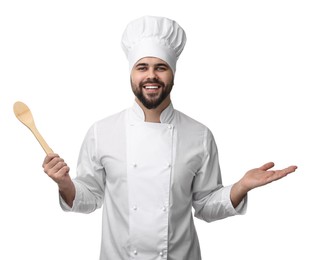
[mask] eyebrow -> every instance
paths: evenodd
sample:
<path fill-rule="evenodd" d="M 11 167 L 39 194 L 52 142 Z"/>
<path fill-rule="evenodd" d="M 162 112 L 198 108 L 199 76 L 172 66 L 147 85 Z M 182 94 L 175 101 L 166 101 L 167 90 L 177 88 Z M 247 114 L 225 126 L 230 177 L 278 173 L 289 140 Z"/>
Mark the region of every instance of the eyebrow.
<path fill-rule="evenodd" d="M 138 63 L 138 65 L 137 63 L 135 67 L 144 66 L 148 66 L 148 64 L 146 63 Z"/>

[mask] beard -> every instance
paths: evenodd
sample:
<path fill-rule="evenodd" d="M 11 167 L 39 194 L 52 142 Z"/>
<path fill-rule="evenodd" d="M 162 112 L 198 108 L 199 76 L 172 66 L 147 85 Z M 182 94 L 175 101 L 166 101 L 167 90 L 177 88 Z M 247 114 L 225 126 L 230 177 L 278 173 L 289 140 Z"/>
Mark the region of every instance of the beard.
<path fill-rule="evenodd" d="M 165 85 L 165 83 L 155 78 L 153 79 L 147 80 L 138 84 L 138 86 L 135 86 L 131 79 L 131 83 L 132 89 L 134 94 L 141 103 L 148 109 L 154 109 L 158 107 L 167 97 L 170 93 L 174 84 L 174 80 L 173 80 L 169 83 Z M 153 83 L 159 85 L 161 90 L 160 93 L 144 93 L 143 89 L 145 84 L 151 84 Z"/>

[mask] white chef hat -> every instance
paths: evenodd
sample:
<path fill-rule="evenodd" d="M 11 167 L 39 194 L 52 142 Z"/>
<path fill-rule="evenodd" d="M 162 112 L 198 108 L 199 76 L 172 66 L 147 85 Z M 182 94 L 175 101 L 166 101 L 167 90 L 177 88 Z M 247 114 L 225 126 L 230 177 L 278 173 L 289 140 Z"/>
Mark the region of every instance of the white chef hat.
<path fill-rule="evenodd" d="M 186 43 L 186 34 L 180 25 L 176 22 L 170 19 L 164 17 L 148 16 L 144 16 L 133 21 L 128 24 L 123 34 L 121 44 L 129 62 L 129 69 L 131 71 L 135 63 L 142 58 L 147 57 L 156 57 L 165 61 L 170 67 L 175 74 L 177 60 L 181 53 Z"/>

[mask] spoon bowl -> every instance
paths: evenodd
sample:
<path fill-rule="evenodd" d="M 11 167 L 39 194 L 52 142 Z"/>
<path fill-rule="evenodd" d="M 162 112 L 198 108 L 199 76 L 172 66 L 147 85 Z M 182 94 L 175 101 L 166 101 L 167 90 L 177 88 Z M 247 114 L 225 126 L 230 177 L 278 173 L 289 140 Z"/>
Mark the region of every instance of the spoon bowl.
<path fill-rule="evenodd" d="M 53 153 L 52 149 L 49 147 L 44 139 L 41 135 L 36 127 L 32 114 L 30 110 L 27 105 L 22 102 L 18 101 L 14 104 L 13 108 L 15 115 L 19 121 L 29 128 L 29 129 L 34 135 L 44 150 L 46 154 Z"/>

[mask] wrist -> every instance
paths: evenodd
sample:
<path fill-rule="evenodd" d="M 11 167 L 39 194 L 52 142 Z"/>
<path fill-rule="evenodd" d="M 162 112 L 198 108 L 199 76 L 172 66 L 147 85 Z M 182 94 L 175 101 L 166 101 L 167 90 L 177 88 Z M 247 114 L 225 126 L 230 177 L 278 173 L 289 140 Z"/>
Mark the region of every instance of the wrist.
<path fill-rule="evenodd" d="M 239 181 L 232 186 L 230 196 L 231 202 L 234 208 L 236 208 L 247 194 L 248 190 L 241 182 L 242 181 Z"/>
<path fill-rule="evenodd" d="M 74 184 L 71 179 L 66 183 L 58 184 L 59 192 L 60 195 L 70 208 L 71 207 L 73 206 L 73 202 L 75 198 L 76 192 L 76 190 Z"/>
<path fill-rule="evenodd" d="M 238 193 L 242 195 L 246 195 L 250 190 L 243 182 L 243 179 L 241 179 L 241 180 L 234 184 L 234 185 Z"/>
<path fill-rule="evenodd" d="M 75 186 L 74 185 L 71 179 L 70 178 L 66 180 L 58 183 L 58 188 L 60 192 L 65 192 L 69 190 L 73 190 L 71 189 Z"/>

